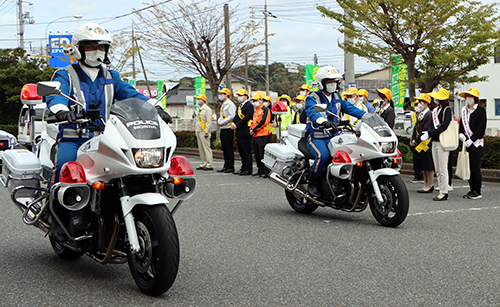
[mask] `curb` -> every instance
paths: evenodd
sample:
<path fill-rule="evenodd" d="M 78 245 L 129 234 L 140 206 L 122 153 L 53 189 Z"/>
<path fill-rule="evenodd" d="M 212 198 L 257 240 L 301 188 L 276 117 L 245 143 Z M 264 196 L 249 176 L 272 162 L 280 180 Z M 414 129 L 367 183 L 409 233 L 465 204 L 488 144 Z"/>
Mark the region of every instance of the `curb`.
<path fill-rule="evenodd" d="M 500 170 L 496 169 L 481 169 L 482 175 L 482 181 L 487 182 L 500 182 Z M 177 147 L 174 153 L 176 155 L 182 155 L 194 157 L 199 157 L 199 153 L 198 148 Z M 413 164 L 409 163 L 403 163 L 400 173 L 407 175 L 413 175 Z M 213 158 L 215 159 L 224 160 L 223 153 L 221 150 L 212 149 L 213 154 Z M 240 162 L 240 157 L 238 153 L 239 152 L 235 152 L 235 160 Z M 454 175 L 452 179 L 458 180 L 462 180 Z M 454 173 L 457 167 L 453 167 L 453 171 Z"/>

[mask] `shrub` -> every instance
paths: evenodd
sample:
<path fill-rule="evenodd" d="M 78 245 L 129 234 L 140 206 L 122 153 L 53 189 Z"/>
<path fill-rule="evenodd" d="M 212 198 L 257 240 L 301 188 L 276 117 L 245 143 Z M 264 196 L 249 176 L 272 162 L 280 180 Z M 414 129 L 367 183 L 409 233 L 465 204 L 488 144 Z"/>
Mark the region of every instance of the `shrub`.
<path fill-rule="evenodd" d="M 17 137 L 18 133 L 18 126 L 15 124 L 3 124 L 1 125 L 0 126 L 0 130 L 6 131 L 7 132 Z"/>

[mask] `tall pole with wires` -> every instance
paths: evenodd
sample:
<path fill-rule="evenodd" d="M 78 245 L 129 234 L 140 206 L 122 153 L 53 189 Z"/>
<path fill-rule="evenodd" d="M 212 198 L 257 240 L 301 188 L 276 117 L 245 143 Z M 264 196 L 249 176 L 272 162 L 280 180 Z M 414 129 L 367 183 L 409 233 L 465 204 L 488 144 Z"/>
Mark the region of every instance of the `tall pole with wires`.
<path fill-rule="evenodd" d="M 268 45 L 268 27 L 267 18 L 268 14 L 267 9 L 267 0 L 265 2 L 264 8 L 265 28 L 265 60 L 266 80 L 266 95 L 269 95 L 269 65 L 268 60 L 269 62 Z"/>
<path fill-rule="evenodd" d="M 225 65 L 228 70 L 226 76 L 226 88 L 228 88 L 232 93 L 231 76 L 231 71 L 229 70 L 230 64 L 230 41 L 229 20 L 229 6 L 228 4 L 224 4 L 224 9 L 225 31 Z"/>

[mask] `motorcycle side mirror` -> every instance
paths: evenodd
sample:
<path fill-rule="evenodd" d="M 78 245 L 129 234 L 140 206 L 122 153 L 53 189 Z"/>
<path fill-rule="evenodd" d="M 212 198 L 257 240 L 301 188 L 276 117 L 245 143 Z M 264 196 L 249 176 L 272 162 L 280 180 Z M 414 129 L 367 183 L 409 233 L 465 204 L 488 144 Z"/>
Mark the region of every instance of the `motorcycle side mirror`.
<path fill-rule="evenodd" d="M 316 104 L 314 107 L 314 112 L 319 113 L 328 111 L 327 110 L 327 104 Z"/>
<path fill-rule="evenodd" d="M 164 83 L 163 86 L 162 91 L 163 93 L 167 93 L 169 96 L 173 96 L 178 94 L 178 90 L 180 85 L 179 83 Z"/>
<path fill-rule="evenodd" d="M 42 82 L 38 82 L 37 85 L 37 91 L 38 95 L 43 96 L 57 95 L 61 93 L 61 83 L 57 81 L 46 81 Z"/>

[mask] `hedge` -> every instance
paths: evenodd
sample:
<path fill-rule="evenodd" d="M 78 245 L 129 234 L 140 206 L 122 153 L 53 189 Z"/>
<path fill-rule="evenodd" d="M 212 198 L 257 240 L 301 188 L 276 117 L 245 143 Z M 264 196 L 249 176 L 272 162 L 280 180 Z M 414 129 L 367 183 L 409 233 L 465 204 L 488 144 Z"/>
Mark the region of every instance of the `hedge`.
<path fill-rule="evenodd" d="M 6 131 L 7 132 L 17 137 L 18 133 L 18 125 L 16 124 L 1 124 L 0 126 L 0 130 Z"/>
<path fill-rule="evenodd" d="M 500 137 L 487 136 L 484 138 L 485 142 L 485 146 L 482 159 L 481 167 L 488 169 L 500 169 Z M 174 133 L 177 137 L 177 147 L 187 147 L 198 148 L 195 132 L 191 131 L 179 131 Z M 410 138 L 406 137 L 398 136 L 398 148 L 402 154 L 404 163 L 413 163 L 413 155 L 410 149 Z M 221 149 L 220 142 L 216 142 L 216 132 L 211 132 L 211 142 L 212 148 Z M 234 151 L 237 151 L 236 138 L 234 138 L 233 147 Z M 455 156 L 455 164 L 459 149 L 454 152 Z M 273 142 L 276 142 L 276 135 L 273 135 Z M 16 129 L 15 136 L 17 133 Z M 460 144 L 459 148 L 461 148 Z"/>

